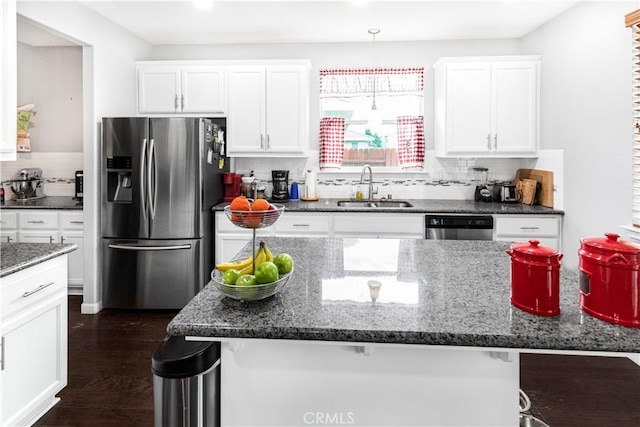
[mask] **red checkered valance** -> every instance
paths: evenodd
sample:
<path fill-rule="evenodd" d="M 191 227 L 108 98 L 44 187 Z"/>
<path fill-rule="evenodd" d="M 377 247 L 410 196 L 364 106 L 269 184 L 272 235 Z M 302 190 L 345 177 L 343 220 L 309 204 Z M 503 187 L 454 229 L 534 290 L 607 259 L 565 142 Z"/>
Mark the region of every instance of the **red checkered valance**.
<path fill-rule="evenodd" d="M 425 148 L 424 127 L 424 120 L 423 116 L 399 116 L 397 119 L 397 128 L 398 156 L 400 165 L 403 169 L 412 168 L 424 169 Z"/>
<path fill-rule="evenodd" d="M 375 73 L 375 90 L 377 95 L 408 95 L 423 96 L 424 88 L 424 68 L 380 68 L 350 69 L 326 69 L 320 70 L 320 98 L 348 97 L 361 96 L 373 93 L 374 71 Z"/>
<path fill-rule="evenodd" d="M 340 169 L 343 160 L 344 154 L 345 119 L 337 117 L 323 117 L 320 121 L 319 150 L 319 162 L 320 170 L 336 169 Z"/>

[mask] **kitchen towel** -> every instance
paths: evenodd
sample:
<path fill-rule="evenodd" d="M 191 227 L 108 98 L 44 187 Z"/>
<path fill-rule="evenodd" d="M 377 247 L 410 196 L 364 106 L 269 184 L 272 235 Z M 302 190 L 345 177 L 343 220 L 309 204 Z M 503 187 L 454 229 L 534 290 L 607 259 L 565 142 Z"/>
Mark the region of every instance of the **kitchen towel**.
<path fill-rule="evenodd" d="M 396 121 L 397 126 L 398 155 L 400 166 L 404 169 L 413 168 L 424 169 L 425 146 L 424 129 L 424 121 L 423 116 L 399 116 Z"/>
<path fill-rule="evenodd" d="M 336 117 L 322 117 L 320 123 L 319 148 L 320 156 L 319 154 L 320 170 L 335 169 L 340 169 L 343 161 L 344 151 L 345 118 Z"/>

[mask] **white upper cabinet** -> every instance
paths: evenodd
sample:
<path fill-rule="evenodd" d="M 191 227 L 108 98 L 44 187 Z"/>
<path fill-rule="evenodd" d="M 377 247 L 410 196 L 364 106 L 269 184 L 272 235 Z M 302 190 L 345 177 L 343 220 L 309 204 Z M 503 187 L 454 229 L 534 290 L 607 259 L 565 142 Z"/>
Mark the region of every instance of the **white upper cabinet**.
<path fill-rule="evenodd" d="M 0 3 L 0 46 L 2 50 L 2 60 L 0 64 L 0 106 L 0 161 L 15 161 L 17 156 L 16 150 L 17 134 L 16 126 L 17 112 L 17 43 L 16 20 L 16 0 L 5 0 Z"/>
<path fill-rule="evenodd" d="M 224 67 L 208 65 L 205 62 L 198 64 L 189 61 L 189 65 L 177 63 L 168 64 L 164 62 L 152 63 L 145 62 L 137 64 L 138 94 L 138 114 L 202 114 L 217 115 L 225 113 Z"/>
<path fill-rule="evenodd" d="M 230 157 L 278 156 L 293 157 L 306 155 L 308 143 L 308 100 L 310 63 L 306 62 L 302 64 L 267 65 L 249 65 L 229 67 L 227 84 L 228 94 L 227 125 L 228 143 L 227 152 Z"/>
<path fill-rule="evenodd" d="M 500 57 L 441 58 L 434 66 L 435 72 L 435 143 L 437 157 L 537 157 L 539 146 L 539 80 L 540 56 L 511 56 Z"/>

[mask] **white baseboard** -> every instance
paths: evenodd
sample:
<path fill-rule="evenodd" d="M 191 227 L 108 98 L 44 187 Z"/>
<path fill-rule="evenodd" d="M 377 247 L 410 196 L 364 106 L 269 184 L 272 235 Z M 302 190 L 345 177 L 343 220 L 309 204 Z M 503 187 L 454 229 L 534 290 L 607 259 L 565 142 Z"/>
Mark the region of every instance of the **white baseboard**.
<path fill-rule="evenodd" d="M 90 304 L 86 303 L 82 303 L 81 306 L 81 314 L 96 314 L 101 311 L 102 307 L 101 301 L 97 303 Z"/>

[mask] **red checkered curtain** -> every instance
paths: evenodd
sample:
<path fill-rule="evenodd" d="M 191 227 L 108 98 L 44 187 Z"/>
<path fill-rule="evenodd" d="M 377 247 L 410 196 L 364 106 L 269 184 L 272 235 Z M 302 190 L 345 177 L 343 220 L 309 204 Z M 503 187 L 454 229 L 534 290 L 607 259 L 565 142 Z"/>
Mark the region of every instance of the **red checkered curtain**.
<path fill-rule="evenodd" d="M 399 116 L 397 120 L 398 154 L 400 166 L 404 169 L 413 168 L 424 169 L 425 146 L 424 129 L 424 120 L 423 116 Z"/>
<path fill-rule="evenodd" d="M 320 70 L 320 98 L 326 98 L 337 97 L 342 98 L 360 96 L 364 94 L 371 94 L 373 90 L 374 74 L 375 74 L 376 91 L 377 95 L 405 95 L 412 94 L 418 96 L 423 96 L 424 84 L 424 68 L 420 67 L 407 68 L 326 69 Z"/>
<path fill-rule="evenodd" d="M 345 119 L 337 117 L 323 117 L 320 121 L 319 150 L 319 162 L 320 170 L 340 169 L 342 164 L 344 153 L 344 145 Z"/>

